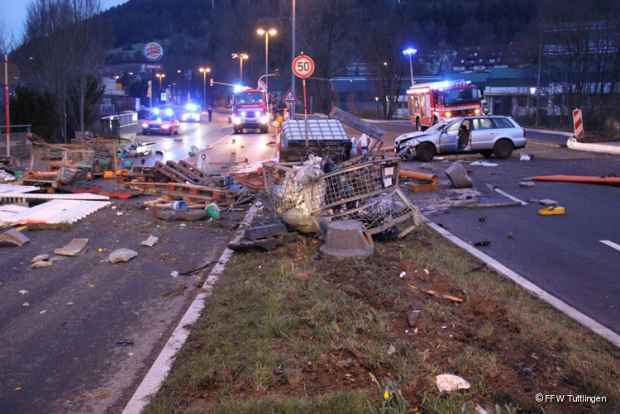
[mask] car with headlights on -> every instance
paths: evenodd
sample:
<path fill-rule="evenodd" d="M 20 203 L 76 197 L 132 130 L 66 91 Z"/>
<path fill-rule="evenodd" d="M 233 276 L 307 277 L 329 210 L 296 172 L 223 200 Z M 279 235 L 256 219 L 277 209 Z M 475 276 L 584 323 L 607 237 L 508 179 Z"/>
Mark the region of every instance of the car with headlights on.
<path fill-rule="evenodd" d="M 168 135 L 178 135 L 180 124 L 173 108 L 166 107 L 168 108 L 154 108 L 142 123 L 142 133 L 145 135 L 157 134 Z"/>
<path fill-rule="evenodd" d="M 441 120 L 436 124 L 424 131 L 407 133 L 397 137 L 394 143 L 394 150 L 402 159 L 409 160 L 415 159 L 422 162 L 430 162 L 435 155 L 453 154 L 464 154 L 479 153 L 488 158 L 494 156 L 499 159 L 508 159 L 514 150 L 524 148 L 527 142 L 523 128 L 511 117 L 503 116 L 472 116 Z"/>
<path fill-rule="evenodd" d="M 189 102 L 183 106 L 181 117 L 181 122 L 200 122 L 201 118 L 200 106 L 197 103 Z"/>

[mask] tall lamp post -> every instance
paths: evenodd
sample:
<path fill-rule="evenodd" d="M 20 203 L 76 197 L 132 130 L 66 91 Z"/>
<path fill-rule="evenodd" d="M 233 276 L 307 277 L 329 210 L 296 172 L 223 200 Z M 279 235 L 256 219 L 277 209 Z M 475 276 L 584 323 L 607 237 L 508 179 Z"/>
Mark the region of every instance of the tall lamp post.
<path fill-rule="evenodd" d="M 162 82 L 166 75 L 162 73 L 158 73 L 155 75 L 158 79 L 159 83 L 159 99 L 158 99 L 161 103 L 162 86 Z"/>
<path fill-rule="evenodd" d="M 258 28 L 256 33 L 260 36 L 264 36 L 265 40 L 265 74 L 269 74 L 269 38 L 277 35 L 277 31 L 274 27 L 267 30 L 262 28 Z M 269 82 L 268 77 L 265 80 L 265 85 L 267 100 L 267 105 L 269 108 Z"/>
<path fill-rule="evenodd" d="M 207 105 L 206 100 L 206 84 L 207 74 L 211 73 L 211 68 L 207 67 L 199 67 L 199 72 L 203 74 L 203 108 L 206 108 Z"/>
<path fill-rule="evenodd" d="M 417 55 L 418 50 L 412 47 L 408 47 L 410 48 L 407 48 L 402 51 L 403 55 L 407 56 L 409 57 L 410 73 L 411 85 L 413 88 L 415 81 L 414 82 L 413 64 L 413 56 Z"/>
<path fill-rule="evenodd" d="M 239 60 L 240 70 L 240 84 L 243 84 L 243 71 L 244 61 L 249 59 L 249 55 L 247 53 L 239 52 L 237 53 L 233 53 L 232 56 L 232 60 L 237 59 Z"/>

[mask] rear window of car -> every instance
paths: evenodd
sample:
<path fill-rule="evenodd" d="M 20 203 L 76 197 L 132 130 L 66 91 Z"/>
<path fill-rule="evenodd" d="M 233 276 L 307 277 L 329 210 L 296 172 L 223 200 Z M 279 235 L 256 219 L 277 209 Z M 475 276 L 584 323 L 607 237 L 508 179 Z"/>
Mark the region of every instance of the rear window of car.
<path fill-rule="evenodd" d="M 514 128 L 514 125 L 506 118 L 493 118 L 493 121 L 498 129 L 510 128 Z"/>
<path fill-rule="evenodd" d="M 477 130 L 493 129 L 494 128 L 494 124 L 493 123 L 490 119 L 486 118 L 477 118 L 473 120 L 474 129 Z"/>

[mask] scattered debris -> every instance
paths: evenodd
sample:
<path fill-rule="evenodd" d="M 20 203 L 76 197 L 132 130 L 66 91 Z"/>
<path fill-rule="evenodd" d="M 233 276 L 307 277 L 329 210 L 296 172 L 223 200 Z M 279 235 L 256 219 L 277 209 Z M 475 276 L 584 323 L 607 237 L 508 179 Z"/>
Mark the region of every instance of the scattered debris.
<path fill-rule="evenodd" d="M 32 259 L 31 263 L 34 263 L 42 261 L 46 261 L 50 260 L 50 255 L 48 254 L 41 254 L 36 256 Z"/>
<path fill-rule="evenodd" d="M 209 215 L 206 209 L 202 210 L 193 209 L 185 210 L 175 210 L 169 209 L 153 208 L 153 215 L 157 218 L 161 220 L 168 221 L 186 221 L 190 222 L 203 220 L 210 216 Z"/>
<path fill-rule="evenodd" d="M 72 224 L 109 205 L 111 202 L 100 201 L 65 200 L 52 200 L 30 208 L 23 208 L 12 212 L 0 211 L 0 223 L 16 225 L 20 224 L 35 225 L 59 225 Z"/>
<path fill-rule="evenodd" d="M 363 225 L 359 221 L 351 220 L 344 220 L 330 222 L 327 230 L 326 243 L 319 249 L 324 253 L 331 256 L 340 257 L 366 257 L 374 254 L 374 244 L 372 238 L 364 229 Z"/>
<path fill-rule="evenodd" d="M 206 209 L 208 216 L 212 218 L 217 220 L 220 219 L 221 215 L 220 210 L 217 204 L 213 203 L 210 203 L 207 207 Z"/>
<path fill-rule="evenodd" d="M 544 207 L 538 210 L 538 214 L 542 216 L 554 216 L 565 215 L 566 213 L 566 209 L 565 207 L 555 206 L 550 206 L 548 207 Z"/>
<path fill-rule="evenodd" d="M 11 182 L 16 180 L 15 176 L 9 173 L 2 169 L 0 169 L 0 182 Z"/>
<path fill-rule="evenodd" d="M 552 199 L 540 199 L 542 200 L 538 200 L 538 203 L 543 206 L 547 207 L 556 206 L 559 204 L 558 202 Z"/>
<path fill-rule="evenodd" d="M 243 238 L 240 240 L 233 240 L 228 247 L 236 251 L 243 251 L 253 249 L 258 249 L 266 251 L 272 250 L 279 246 L 283 243 L 283 238 L 288 232 L 283 223 L 278 222 L 256 226 L 245 230 Z"/>
<path fill-rule="evenodd" d="M 499 165 L 498 163 L 494 163 L 486 161 L 475 161 L 470 163 L 470 166 L 492 167 L 498 167 Z"/>
<path fill-rule="evenodd" d="M 125 248 L 121 248 L 114 251 L 109 255 L 109 263 L 124 263 L 128 262 L 139 255 L 137 252 L 133 250 Z"/>
<path fill-rule="evenodd" d="M 127 347 L 132 346 L 135 344 L 134 341 L 128 340 L 120 340 L 120 341 L 115 342 L 116 346 L 123 347 Z"/>
<path fill-rule="evenodd" d="M 21 247 L 31 240 L 19 231 L 15 229 L 10 229 L 0 234 L 0 245 L 6 244 L 17 247 Z"/>
<path fill-rule="evenodd" d="M 31 265 L 32 269 L 48 268 L 54 265 L 52 260 L 40 260 L 35 262 L 34 261 Z"/>
<path fill-rule="evenodd" d="M 411 328 L 415 328 L 417 321 L 418 320 L 421 313 L 421 310 L 413 309 L 415 310 L 410 310 L 407 314 L 407 322 L 409 327 Z"/>
<path fill-rule="evenodd" d="M 531 188 L 531 187 L 535 187 L 535 182 L 531 181 L 520 181 L 519 183 L 520 187 Z"/>
<path fill-rule="evenodd" d="M 158 243 L 159 239 L 158 237 L 151 235 L 147 238 L 147 239 L 141 242 L 141 244 L 142 246 L 151 247 Z"/>
<path fill-rule="evenodd" d="M 61 256 L 67 256 L 72 257 L 76 256 L 85 248 L 88 243 L 89 239 L 79 238 L 74 239 L 68 244 L 61 248 L 53 250 L 55 254 Z"/>
<path fill-rule="evenodd" d="M 533 155 L 525 154 L 521 154 L 520 157 L 520 161 L 531 161 L 534 157 Z"/>
<path fill-rule="evenodd" d="M 590 184 L 598 184 L 620 186 L 620 177 L 614 176 L 581 176 L 559 175 L 550 175 L 548 176 L 538 176 L 530 178 L 534 181 L 549 182 L 581 183 Z"/>
<path fill-rule="evenodd" d="M 410 288 L 415 291 L 418 290 L 430 296 L 436 297 L 437 298 L 441 298 L 457 303 L 463 303 L 464 299 L 460 297 L 455 296 L 448 294 L 441 294 L 433 290 L 429 289 L 423 289 L 416 286 L 412 284 L 410 284 Z"/>
<path fill-rule="evenodd" d="M 460 390 L 466 390 L 471 387 L 470 383 L 461 377 L 455 375 L 449 374 L 442 374 L 436 376 L 436 385 L 440 392 L 452 392 Z"/>
<path fill-rule="evenodd" d="M 171 277 L 174 278 L 178 278 L 180 274 L 178 271 L 172 271 L 170 274 Z"/>
<path fill-rule="evenodd" d="M 475 248 L 476 247 L 487 247 L 491 245 L 491 242 L 487 240 L 483 240 L 485 241 L 481 241 L 474 243 Z"/>
<path fill-rule="evenodd" d="M 394 345 L 392 344 L 390 344 L 387 351 L 387 355 L 390 356 L 396 353 L 396 349 Z"/>
<path fill-rule="evenodd" d="M 408 186 L 409 189 L 415 193 L 426 192 L 434 192 L 438 191 L 439 180 L 437 176 L 433 174 L 428 174 L 414 171 L 406 170 L 400 170 L 399 174 L 400 178 L 404 179 L 413 180 Z"/>
<path fill-rule="evenodd" d="M 22 295 L 27 295 L 25 294 L 29 293 L 29 291 L 24 289 L 22 289 L 17 292 Z"/>
<path fill-rule="evenodd" d="M 445 172 L 452 184 L 454 188 L 460 189 L 465 188 L 469 188 L 473 187 L 473 183 L 467 172 L 465 168 L 461 162 L 458 161 L 453 163 L 447 168 Z"/>

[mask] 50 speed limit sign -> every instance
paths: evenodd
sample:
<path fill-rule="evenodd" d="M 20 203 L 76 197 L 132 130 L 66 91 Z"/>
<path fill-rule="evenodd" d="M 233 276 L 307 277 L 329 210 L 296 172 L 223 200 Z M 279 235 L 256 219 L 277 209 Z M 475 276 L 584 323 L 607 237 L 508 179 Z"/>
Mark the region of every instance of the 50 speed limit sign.
<path fill-rule="evenodd" d="M 298 56 L 293 60 L 292 65 L 292 70 L 295 76 L 301 79 L 306 79 L 310 78 L 314 74 L 316 66 L 314 60 L 310 56 L 302 54 Z"/>

